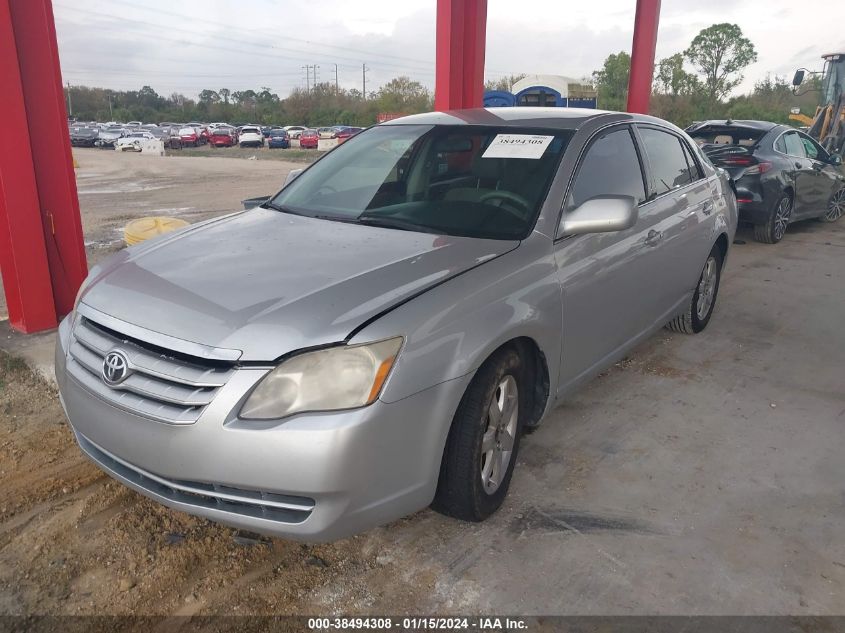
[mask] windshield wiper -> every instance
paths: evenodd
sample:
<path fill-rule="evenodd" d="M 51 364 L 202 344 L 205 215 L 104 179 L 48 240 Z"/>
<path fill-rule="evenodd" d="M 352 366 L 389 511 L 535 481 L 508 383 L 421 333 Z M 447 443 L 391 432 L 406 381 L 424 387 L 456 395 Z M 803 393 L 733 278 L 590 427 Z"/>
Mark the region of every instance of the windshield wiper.
<path fill-rule="evenodd" d="M 438 234 L 443 232 L 435 228 L 420 224 L 411 221 L 393 217 L 381 215 L 361 214 L 356 221 L 361 224 L 369 226 L 427 233 Z"/>
<path fill-rule="evenodd" d="M 273 210 L 289 214 L 303 216 L 308 216 L 308 214 L 298 211 L 290 207 L 273 202 L 269 200 L 258 206 L 263 208 L 267 208 Z"/>

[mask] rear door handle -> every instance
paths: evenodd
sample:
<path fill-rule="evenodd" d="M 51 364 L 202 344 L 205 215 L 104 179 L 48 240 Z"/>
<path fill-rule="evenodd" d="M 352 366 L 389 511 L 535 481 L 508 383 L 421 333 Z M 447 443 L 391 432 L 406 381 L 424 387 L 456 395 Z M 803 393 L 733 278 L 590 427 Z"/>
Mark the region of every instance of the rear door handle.
<path fill-rule="evenodd" d="M 710 215 L 712 212 L 714 208 L 714 204 L 712 200 L 706 200 L 702 205 L 702 212 L 706 215 Z"/>
<path fill-rule="evenodd" d="M 653 229 L 649 231 L 645 240 L 645 244 L 649 246 L 657 246 L 662 240 L 664 236 L 664 232 L 659 232 Z"/>
<path fill-rule="evenodd" d="M 802 163 L 799 162 L 795 162 L 795 168 L 800 170 L 800 169 L 804 168 L 803 167 Z"/>

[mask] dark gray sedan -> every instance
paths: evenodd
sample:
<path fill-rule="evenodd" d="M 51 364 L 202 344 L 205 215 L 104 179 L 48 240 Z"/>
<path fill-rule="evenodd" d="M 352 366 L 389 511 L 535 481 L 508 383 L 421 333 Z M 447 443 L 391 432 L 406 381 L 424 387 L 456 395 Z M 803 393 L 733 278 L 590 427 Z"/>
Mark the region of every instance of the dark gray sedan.
<path fill-rule="evenodd" d="M 500 506 L 508 491 L 522 434 L 572 391 L 665 325 L 690 334 L 702 331 L 711 318 L 736 222 L 735 200 L 724 172 L 717 171 L 682 130 L 656 118 L 591 110 L 510 108 L 416 115 L 368 129 L 325 155 L 259 208 L 212 220 L 118 253 L 91 271 L 72 314 L 62 322 L 55 355 L 61 398 L 82 450 L 112 477 L 166 505 L 243 528 L 305 540 L 334 540 L 432 505 L 441 512 L 470 521 L 484 520 Z"/>

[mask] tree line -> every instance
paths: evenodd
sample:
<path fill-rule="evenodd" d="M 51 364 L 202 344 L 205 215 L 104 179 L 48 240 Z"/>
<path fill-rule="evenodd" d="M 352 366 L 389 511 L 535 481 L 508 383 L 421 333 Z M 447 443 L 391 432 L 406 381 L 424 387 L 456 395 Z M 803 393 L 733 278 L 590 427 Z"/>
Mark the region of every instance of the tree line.
<path fill-rule="evenodd" d="M 670 121 L 683 128 L 694 121 L 723 118 L 764 120 L 788 124 L 791 107 L 799 107 L 805 115 L 814 113 L 818 95 L 811 91 L 796 97 L 787 78 L 768 75 L 755 83 L 751 93 L 731 97 L 731 92 L 744 80 L 743 71 L 758 58 L 753 44 L 736 24 L 722 23 L 703 29 L 685 50 L 660 60 L 656 65 L 650 107 L 650 114 Z M 598 93 L 599 108 L 612 110 L 625 110 L 631 58 L 627 52 L 621 51 L 607 56 L 601 69 L 591 74 Z"/>
<path fill-rule="evenodd" d="M 391 80 L 365 98 L 358 89 L 347 90 L 328 83 L 319 83 L 308 90 L 296 89 L 283 99 L 269 87 L 237 91 L 226 88 L 202 90 L 195 100 L 175 91 L 169 96 L 160 95 L 148 84 L 137 91 L 122 91 L 83 86 L 72 86 L 64 90 L 72 116 L 80 121 L 122 121 L 139 120 L 145 122 L 227 121 L 236 124 L 254 123 L 268 125 L 296 124 L 314 126 L 341 124 L 364 126 L 374 124 L 379 113 L 400 113 L 407 114 L 427 111 L 433 109 L 433 96 L 424 85 L 404 75 Z"/>
<path fill-rule="evenodd" d="M 298 124 L 312 126 L 339 124 L 366 126 L 375 123 L 379 113 L 411 114 L 433 109 L 433 95 L 424 85 L 406 76 L 400 75 L 366 96 L 356 89 L 346 90 L 326 81 L 307 90 L 296 89 L 283 99 L 269 87 L 238 91 L 223 88 L 202 90 L 195 100 L 177 92 L 167 96 L 160 95 L 149 85 L 137 91 L 123 91 L 77 86 L 68 89 L 73 116 L 80 120 L 117 121 L 140 120 L 146 122 L 222 121 L 271 125 Z M 754 45 L 736 24 L 722 23 L 703 29 L 684 50 L 656 63 L 650 113 L 686 128 L 692 121 L 717 118 L 758 119 L 788 124 L 790 108 L 797 106 L 811 115 L 818 98 L 812 91 L 797 97 L 784 77 L 768 76 L 757 82 L 749 94 L 731 97 L 731 92 L 743 81 L 743 71 L 758 58 Z M 631 58 L 626 51 L 608 55 L 600 69 L 593 72 L 591 78 L 597 90 L 599 107 L 608 110 L 625 110 Z M 511 90 L 513 84 L 526 75 L 512 75 L 484 84 L 487 89 Z"/>

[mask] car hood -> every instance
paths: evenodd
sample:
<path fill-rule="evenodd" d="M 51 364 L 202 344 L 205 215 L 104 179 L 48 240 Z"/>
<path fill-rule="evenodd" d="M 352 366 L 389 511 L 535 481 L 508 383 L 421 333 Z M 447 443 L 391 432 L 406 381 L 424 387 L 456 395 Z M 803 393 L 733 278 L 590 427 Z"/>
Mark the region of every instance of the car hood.
<path fill-rule="evenodd" d="M 447 279 L 514 249 L 520 242 L 434 235 L 314 219 L 260 208 L 186 229 L 175 236 L 166 236 L 117 254 L 94 275 L 94 280 L 83 294 L 83 303 L 120 320 L 165 335 L 213 347 L 242 351 L 241 361 L 270 361 L 297 349 L 343 341 L 356 327 Z"/>

